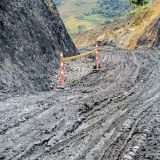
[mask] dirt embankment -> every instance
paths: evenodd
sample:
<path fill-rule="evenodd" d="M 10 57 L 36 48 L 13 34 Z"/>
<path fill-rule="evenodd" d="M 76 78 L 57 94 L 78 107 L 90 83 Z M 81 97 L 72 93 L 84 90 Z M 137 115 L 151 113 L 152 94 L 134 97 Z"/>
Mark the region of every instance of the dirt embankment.
<path fill-rule="evenodd" d="M 154 0 L 152 3 L 126 18 L 122 20 L 121 21 L 103 25 L 99 27 L 86 31 L 83 32 L 79 34 L 72 35 L 72 38 L 75 43 L 78 47 L 81 47 L 95 44 L 96 40 L 100 41 L 103 44 L 110 44 L 118 47 L 125 48 L 133 49 L 136 48 L 144 48 L 159 47 L 160 45 L 160 1 L 158 0 Z"/>

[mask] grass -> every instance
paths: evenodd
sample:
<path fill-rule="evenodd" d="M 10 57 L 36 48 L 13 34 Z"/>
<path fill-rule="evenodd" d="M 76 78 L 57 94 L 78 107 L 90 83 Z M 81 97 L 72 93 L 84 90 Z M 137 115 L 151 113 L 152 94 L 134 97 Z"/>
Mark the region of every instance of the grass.
<path fill-rule="evenodd" d="M 90 30 L 85 31 L 79 34 L 72 34 L 72 38 L 77 47 L 82 47 L 95 44 L 97 38 L 101 41 L 106 41 L 109 43 L 117 44 L 120 47 L 124 48 L 133 49 L 137 47 L 139 39 L 143 36 L 147 36 L 148 40 L 152 43 L 152 39 L 154 42 L 154 30 L 152 30 L 152 28 L 160 16 L 160 5 L 159 0 L 154 0 L 153 2 L 143 7 L 138 8 L 132 12 L 135 13 L 127 20 L 119 24 L 113 23 L 113 25 L 106 25 L 94 28 Z"/>
<path fill-rule="evenodd" d="M 97 16 L 95 13 L 94 15 L 84 16 L 84 18 L 79 18 L 77 19 L 86 20 L 91 22 L 95 25 L 98 25 L 104 23 L 106 20 L 106 18 L 97 14 Z"/>
<path fill-rule="evenodd" d="M 89 11 L 90 9 L 96 5 L 96 0 L 79 0 L 81 1 L 73 0 L 63 0 L 61 4 L 58 8 L 61 16 L 64 20 L 71 17 L 75 17 L 84 13 L 85 12 Z"/>
<path fill-rule="evenodd" d="M 64 21 L 66 22 L 64 22 L 67 29 L 69 33 L 72 33 L 79 32 L 78 27 L 79 26 L 84 26 L 85 28 L 85 29 L 94 27 L 95 25 L 89 21 L 87 20 L 80 20 L 76 18 L 72 17 L 74 18 L 71 18 Z"/>
<path fill-rule="evenodd" d="M 123 15 L 125 17 L 136 13 L 146 7 L 147 5 L 143 6 L 137 6 L 133 9 L 127 12 Z"/>
<path fill-rule="evenodd" d="M 83 30 L 91 29 L 92 28 L 105 22 L 106 20 L 105 18 L 98 16 L 100 17 L 96 16 L 96 19 L 94 15 L 90 16 L 85 17 L 87 18 L 81 19 L 74 17 L 70 18 L 64 21 L 64 23 L 69 33 L 75 33 L 79 32 L 79 31 L 78 27 L 81 26 L 83 26 Z"/>
<path fill-rule="evenodd" d="M 95 13 L 93 16 L 91 10 L 96 7 L 97 3 L 97 0 L 78 0 L 80 1 L 74 0 L 62 0 L 61 4 L 58 7 L 58 9 L 62 18 L 69 33 L 75 33 L 79 32 L 79 26 L 83 26 L 83 31 L 85 27 L 85 29 L 89 29 L 97 26 L 102 24 L 107 21 L 109 21 L 108 19 L 103 16 L 99 14 L 96 15 Z M 88 15 L 88 13 L 90 14 L 92 15 Z"/>
<path fill-rule="evenodd" d="M 78 28 L 79 26 L 83 26 L 83 30 L 86 29 L 90 29 L 105 22 L 106 20 L 106 19 L 100 16 L 96 15 L 90 15 L 92 16 L 88 16 L 82 19 L 76 17 L 72 17 L 65 20 L 64 22 L 66 27 L 70 34 L 71 33 L 75 33 L 81 31 Z"/>
<path fill-rule="evenodd" d="M 95 27 L 102 24 L 107 21 L 111 21 L 110 20 L 102 16 L 98 15 L 92 15 L 92 12 L 91 15 L 87 15 L 84 13 L 88 13 L 92 10 L 91 9 L 95 7 L 97 0 L 83 0 L 79 1 L 75 0 L 62 0 L 61 5 L 58 6 L 59 11 L 62 18 L 67 29 L 69 33 L 76 33 L 81 31 L 82 30 L 87 30 Z M 141 7 L 143 6 L 137 6 L 135 9 L 128 12 L 123 15 L 121 16 L 123 17 L 118 17 L 118 19 L 121 18 L 129 16 L 127 15 L 135 14 L 140 10 L 141 10 L 147 6 Z M 51 1 L 49 0 L 44 0 L 47 1 Z"/>
<path fill-rule="evenodd" d="M 87 12 L 96 5 L 96 1 L 98 0 L 83 0 L 79 1 L 75 0 L 63 0 L 61 4 L 61 5 L 58 6 L 58 9 L 62 18 L 69 33 L 74 33 L 79 32 L 78 26 L 83 26 L 83 29 L 88 29 L 94 27 L 98 24 L 102 22 L 103 20 L 104 23 L 104 18 L 102 21 L 102 18 L 101 17 L 95 18 L 93 16 L 88 16 L 82 19 L 79 18 L 80 15 Z M 94 18 L 95 19 L 97 20 L 95 22 Z"/>

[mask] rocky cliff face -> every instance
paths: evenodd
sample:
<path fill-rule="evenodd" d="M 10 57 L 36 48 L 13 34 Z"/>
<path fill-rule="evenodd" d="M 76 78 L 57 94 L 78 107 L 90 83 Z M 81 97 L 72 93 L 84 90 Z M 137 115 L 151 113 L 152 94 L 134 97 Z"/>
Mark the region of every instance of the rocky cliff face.
<path fill-rule="evenodd" d="M 0 3 L 0 95 L 7 93 L 8 94 L 19 93 L 23 93 L 33 91 L 42 91 L 50 89 L 48 75 L 53 74 L 56 67 L 58 67 L 58 53 L 62 50 L 66 56 L 69 56 L 78 53 L 68 34 L 62 22 L 54 4 L 53 4 L 51 0 L 11 0 L 1 0 Z"/>

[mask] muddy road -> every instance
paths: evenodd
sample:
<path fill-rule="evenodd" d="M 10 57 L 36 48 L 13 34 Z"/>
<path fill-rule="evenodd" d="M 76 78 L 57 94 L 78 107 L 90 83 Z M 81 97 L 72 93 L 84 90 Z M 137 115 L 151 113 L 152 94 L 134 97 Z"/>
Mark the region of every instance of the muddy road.
<path fill-rule="evenodd" d="M 80 80 L 75 81 L 72 85 L 68 85 L 65 90 L 55 90 L 52 92 L 39 93 L 32 95 L 27 95 L 14 97 L 2 100 L 0 104 L 0 160 L 89 160 L 127 160 L 138 159 L 143 160 L 147 159 L 160 160 L 160 51 L 156 50 L 146 51 L 126 51 L 108 47 L 100 48 L 101 64 L 101 70 L 97 72 L 93 71 L 85 76 Z"/>

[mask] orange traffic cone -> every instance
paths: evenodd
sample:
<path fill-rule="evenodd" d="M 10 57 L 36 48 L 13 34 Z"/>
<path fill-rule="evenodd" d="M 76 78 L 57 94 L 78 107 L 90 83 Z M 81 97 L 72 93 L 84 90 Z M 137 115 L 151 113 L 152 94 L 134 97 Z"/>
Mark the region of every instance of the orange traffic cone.
<path fill-rule="evenodd" d="M 60 86 L 63 87 L 64 87 L 64 63 L 63 56 L 63 52 L 61 52 L 60 55 Z"/>
<path fill-rule="evenodd" d="M 98 45 L 96 43 L 96 70 L 99 70 L 99 58 Z"/>

